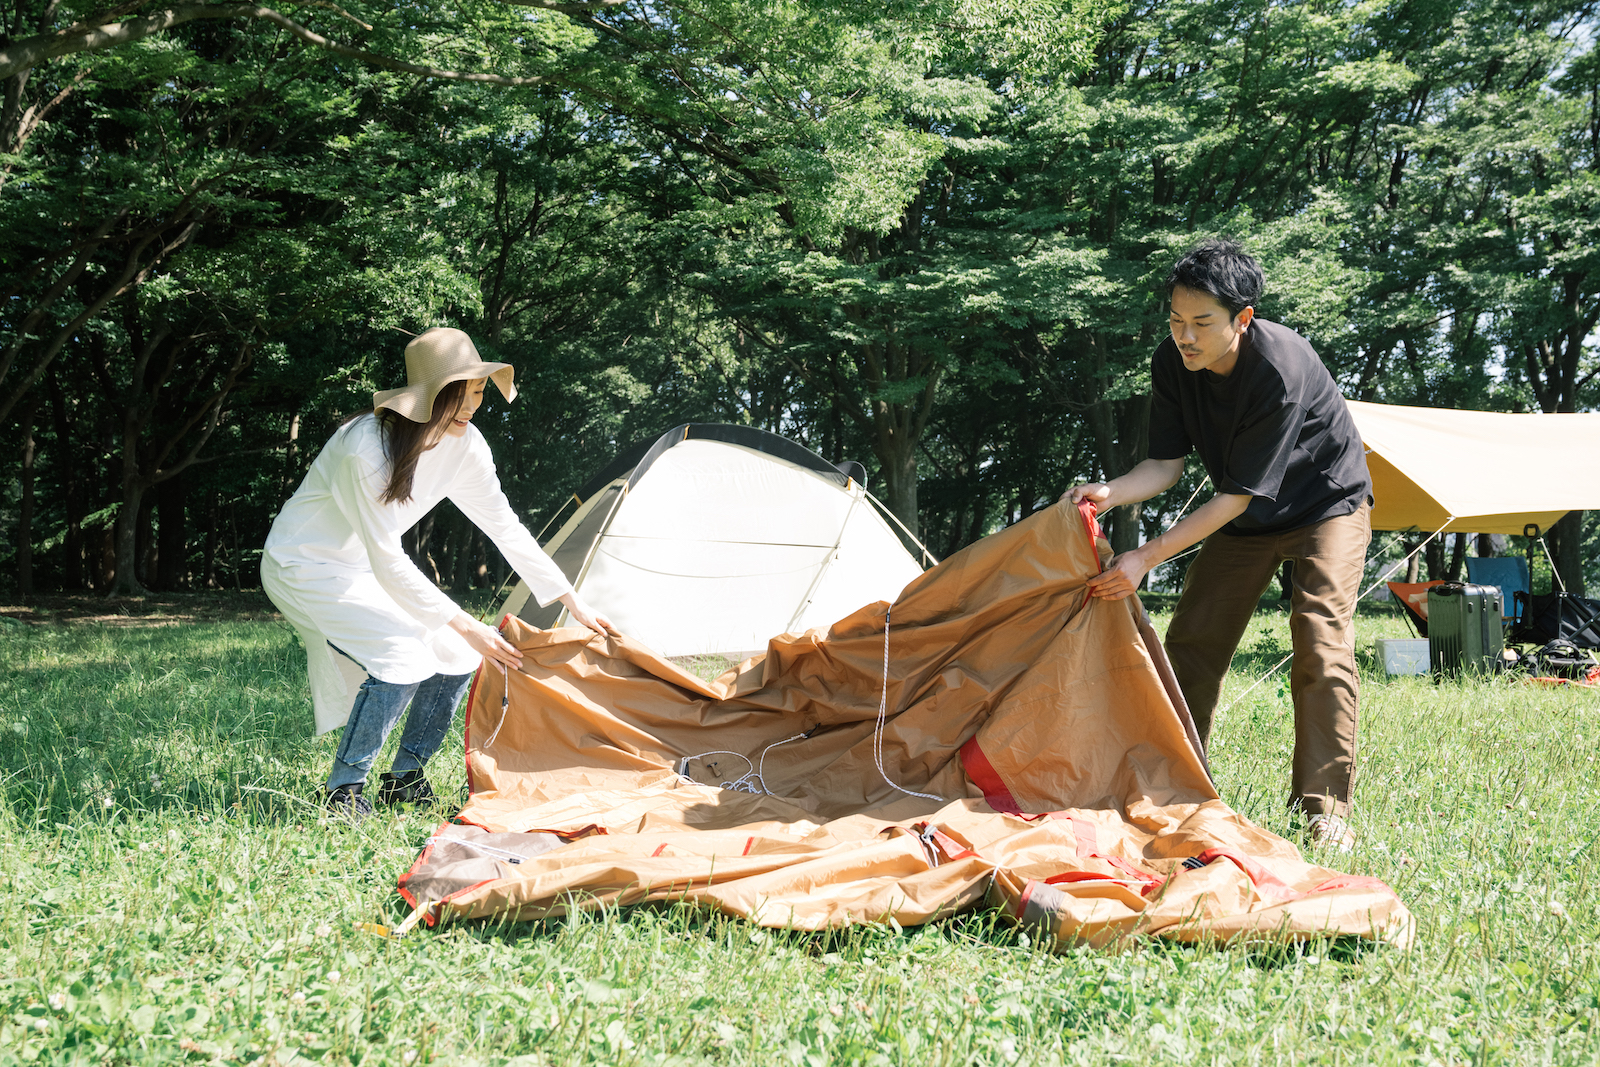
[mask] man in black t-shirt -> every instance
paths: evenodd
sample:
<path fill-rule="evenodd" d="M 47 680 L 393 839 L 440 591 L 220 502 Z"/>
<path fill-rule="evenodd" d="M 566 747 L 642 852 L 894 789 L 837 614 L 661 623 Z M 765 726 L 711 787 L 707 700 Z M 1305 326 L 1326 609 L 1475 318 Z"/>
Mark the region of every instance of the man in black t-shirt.
<path fill-rule="evenodd" d="M 1151 568 L 1202 539 L 1165 639 L 1165 647 L 1203 743 L 1207 745 L 1223 676 L 1259 599 L 1282 562 L 1292 560 L 1291 628 L 1293 655 L 1290 677 L 1296 732 L 1290 805 L 1306 814 L 1313 843 L 1348 850 L 1355 840 L 1346 818 L 1355 775 L 1358 696 L 1352 621 L 1370 535 L 1370 483 L 1361 440 L 1336 384 L 1308 342 L 1289 328 L 1253 316 L 1264 278 L 1256 262 L 1231 242 L 1209 240 L 1180 260 L 1168 277 L 1171 334 L 1154 352 L 1149 457 L 1120 479 L 1072 487 L 1063 500 L 1093 500 L 1101 509 L 1148 499 L 1177 483 L 1189 452 L 1197 453 L 1217 493 L 1212 499 L 1153 540 L 1112 560 L 1105 572 L 1089 580 L 1090 594 L 1114 600 L 1130 595 Z"/>

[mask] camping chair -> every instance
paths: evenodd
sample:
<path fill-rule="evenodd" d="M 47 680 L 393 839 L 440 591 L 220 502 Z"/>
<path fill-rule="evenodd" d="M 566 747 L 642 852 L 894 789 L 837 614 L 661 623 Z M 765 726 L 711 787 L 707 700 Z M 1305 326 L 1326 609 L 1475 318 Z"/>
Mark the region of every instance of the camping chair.
<path fill-rule="evenodd" d="M 1532 590 L 1528 562 L 1521 557 L 1500 557 L 1478 558 L 1470 557 L 1465 560 L 1469 579 L 1472 584 L 1496 586 L 1501 589 L 1502 597 L 1503 625 L 1513 625 L 1521 619 L 1516 592 L 1527 594 Z"/>
<path fill-rule="evenodd" d="M 1419 637 L 1428 637 L 1427 616 L 1427 589 L 1444 583 L 1437 580 L 1419 583 L 1411 583 L 1390 581 L 1385 583 L 1395 601 L 1402 606 L 1406 618 L 1414 625 Z"/>

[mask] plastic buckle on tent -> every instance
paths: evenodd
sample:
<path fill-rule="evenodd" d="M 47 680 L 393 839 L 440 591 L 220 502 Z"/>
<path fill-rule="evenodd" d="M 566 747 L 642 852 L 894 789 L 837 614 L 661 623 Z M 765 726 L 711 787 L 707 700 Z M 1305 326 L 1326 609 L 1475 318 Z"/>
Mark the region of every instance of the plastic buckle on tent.
<path fill-rule="evenodd" d="M 937 827 L 927 822 L 914 824 L 912 830 L 927 853 L 930 867 L 935 868 L 941 865 L 940 850 L 936 839 L 939 833 Z"/>

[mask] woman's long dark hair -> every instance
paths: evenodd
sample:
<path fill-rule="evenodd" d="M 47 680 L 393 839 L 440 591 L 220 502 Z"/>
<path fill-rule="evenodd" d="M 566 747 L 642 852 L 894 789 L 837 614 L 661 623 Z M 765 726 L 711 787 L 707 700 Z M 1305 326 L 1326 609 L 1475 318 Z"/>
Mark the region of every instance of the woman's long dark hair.
<path fill-rule="evenodd" d="M 385 453 L 390 463 L 388 480 L 384 491 L 379 498 L 380 503 L 408 503 L 412 498 L 412 489 L 416 466 L 422 453 L 436 445 L 459 410 L 472 379 L 455 381 L 442 387 L 435 396 L 430 417 L 426 423 L 413 421 L 389 409 L 379 409 L 372 413 L 379 421 Z M 345 421 L 347 425 L 369 413 L 362 413 Z"/>

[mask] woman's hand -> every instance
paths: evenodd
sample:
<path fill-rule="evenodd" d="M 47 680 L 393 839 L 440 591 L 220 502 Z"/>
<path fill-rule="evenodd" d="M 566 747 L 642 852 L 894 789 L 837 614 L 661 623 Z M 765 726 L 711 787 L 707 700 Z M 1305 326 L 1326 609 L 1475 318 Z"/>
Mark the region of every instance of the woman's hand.
<path fill-rule="evenodd" d="M 522 657 L 516 648 L 503 638 L 497 630 L 475 619 L 463 611 L 448 623 L 472 648 L 493 664 L 507 670 L 519 670 L 522 664 Z"/>
<path fill-rule="evenodd" d="M 1111 485 L 1104 483 L 1086 483 L 1073 486 L 1061 495 L 1060 502 L 1075 505 L 1084 500 L 1088 500 L 1094 503 L 1099 511 L 1103 512 L 1114 505 L 1112 501 L 1113 491 Z"/>
<path fill-rule="evenodd" d="M 566 607 L 571 618 L 578 623 L 601 635 L 620 636 L 608 619 L 595 611 L 574 593 L 570 593 L 558 598 Z"/>
<path fill-rule="evenodd" d="M 1109 600 L 1120 600 L 1136 592 L 1146 573 L 1159 561 L 1150 558 L 1145 546 L 1121 554 L 1113 558 L 1102 573 L 1088 578 L 1086 583 L 1091 596 Z"/>

